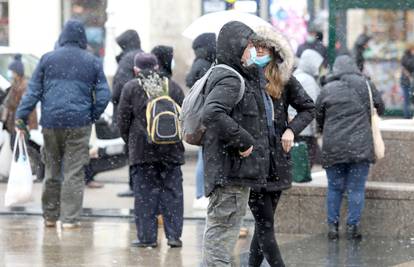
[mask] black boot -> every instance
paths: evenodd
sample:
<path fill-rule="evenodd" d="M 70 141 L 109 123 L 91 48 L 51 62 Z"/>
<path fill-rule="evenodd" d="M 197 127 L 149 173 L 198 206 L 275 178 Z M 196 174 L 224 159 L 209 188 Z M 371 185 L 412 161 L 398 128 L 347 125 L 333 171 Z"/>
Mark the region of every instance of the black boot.
<path fill-rule="evenodd" d="M 328 224 L 328 238 L 331 240 L 335 240 L 339 238 L 339 230 L 338 232 L 339 224 L 337 223 L 333 223 L 335 224 Z"/>
<path fill-rule="evenodd" d="M 361 234 L 359 225 L 347 225 L 346 235 L 348 240 L 355 239 L 360 239 L 362 238 L 362 234 Z"/>

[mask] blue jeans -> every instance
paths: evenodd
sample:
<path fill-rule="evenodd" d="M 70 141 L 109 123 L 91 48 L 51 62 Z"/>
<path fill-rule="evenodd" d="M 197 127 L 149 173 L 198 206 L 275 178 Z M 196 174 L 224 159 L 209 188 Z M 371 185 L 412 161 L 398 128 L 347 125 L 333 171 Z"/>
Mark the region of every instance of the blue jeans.
<path fill-rule="evenodd" d="M 204 188 L 204 168 L 203 159 L 202 148 L 200 148 L 198 152 L 198 158 L 196 166 L 196 198 L 198 199 L 204 196 L 205 193 Z"/>
<path fill-rule="evenodd" d="M 401 84 L 401 88 L 403 92 L 404 103 L 403 104 L 403 110 L 404 118 L 409 119 L 412 117 L 411 108 L 411 101 L 410 97 L 411 91 L 411 86 L 409 86 Z"/>
<path fill-rule="evenodd" d="M 329 224 L 339 223 L 341 205 L 343 195 L 346 191 L 348 198 L 348 212 L 347 225 L 357 225 L 360 221 L 362 211 L 364 207 L 365 195 L 365 186 L 369 171 L 369 163 L 364 162 L 362 163 L 343 163 L 334 165 L 326 169 L 328 180 L 327 207 L 327 220 Z"/>

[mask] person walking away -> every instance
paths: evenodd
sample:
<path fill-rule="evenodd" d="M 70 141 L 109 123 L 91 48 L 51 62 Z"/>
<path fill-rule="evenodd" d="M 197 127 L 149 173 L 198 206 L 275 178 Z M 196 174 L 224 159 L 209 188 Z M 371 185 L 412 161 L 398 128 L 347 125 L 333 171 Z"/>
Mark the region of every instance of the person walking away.
<path fill-rule="evenodd" d="M 5 129 L 13 136 L 16 134 L 15 127 L 15 117 L 17 108 L 19 105 L 23 95 L 26 93 L 27 85 L 27 81 L 25 77 L 24 66 L 21 58 L 21 54 L 17 54 L 14 59 L 9 65 L 8 68 L 12 81 L 11 87 L 6 97 L 5 102 L 5 111 L 2 115 L 5 120 Z M 28 117 L 28 130 L 38 129 L 38 123 L 37 114 L 35 110 L 30 113 Z M 11 146 L 15 143 L 12 141 L 11 140 Z M 14 137 L 10 138 L 14 141 Z"/>
<path fill-rule="evenodd" d="M 353 59 L 349 56 L 340 56 L 335 60 L 332 75 L 327 78 L 327 83 L 323 88 L 316 104 L 317 110 L 316 117 L 318 128 L 323 134 L 322 160 L 328 179 L 327 206 L 328 238 L 335 239 L 339 238 L 338 229 L 340 218 L 340 210 L 343 194 L 347 193 L 348 203 L 348 213 L 346 231 L 347 239 L 360 239 L 362 235 L 360 229 L 360 219 L 364 206 L 366 181 L 369 172 L 370 164 L 375 162 L 373 141 L 370 118 L 370 101 L 368 89 L 372 90 L 374 105 L 380 115 L 384 113 L 384 105 L 380 95 L 373 84 L 364 77 Z"/>
<path fill-rule="evenodd" d="M 188 88 L 191 88 L 197 80 L 204 76 L 204 75 L 212 65 L 216 58 L 216 34 L 212 33 L 203 33 L 196 38 L 193 42 L 192 46 L 195 56 L 196 56 L 189 72 L 186 77 L 186 84 Z M 208 199 L 204 195 L 204 167 L 202 153 L 202 148 L 199 148 L 196 166 L 196 198 L 193 203 L 193 208 L 200 209 L 207 209 L 208 203 Z"/>
<path fill-rule="evenodd" d="M 37 103 L 41 101 L 41 119 L 42 131 L 44 139 L 43 156 L 45 167 L 45 177 L 42 198 L 43 215 L 46 227 L 52 227 L 56 225 L 56 221 L 60 220 L 64 229 L 74 228 L 80 225 L 79 221 L 81 212 L 84 188 L 84 179 L 83 166 L 89 161 L 88 146 L 91 130 L 91 124 L 98 119 L 110 100 L 110 91 L 103 70 L 102 64 L 100 60 L 85 50 L 87 42 L 84 26 L 78 20 L 69 20 L 65 25 L 59 39 L 59 48 L 42 56 L 29 84 L 27 93 L 23 97 L 16 113 L 17 127 L 24 128 L 29 115 L 34 109 Z M 63 180 L 59 178 L 63 175 Z"/>
<path fill-rule="evenodd" d="M 305 50 L 311 49 L 316 51 L 323 57 L 324 61 L 323 65 L 326 66 L 328 63 L 328 52 L 326 47 L 323 43 L 323 32 L 314 25 L 309 25 L 308 28 L 308 34 L 305 43 L 301 44 L 298 48 L 296 54 L 297 57 L 300 58 Z"/>
<path fill-rule="evenodd" d="M 401 61 L 402 69 L 401 78 L 400 82 L 403 93 L 404 100 L 403 109 L 404 118 L 409 119 L 412 117 L 411 104 L 412 93 L 413 88 L 414 70 L 414 43 L 408 44 Z"/>
<path fill-rule="evenodd" d="M 127 30 L 118 37 L 117 36 L 116 41 L 123 51 L 116 57 L 118 63 L 118 67 L 113 79 L 113 84 L 112 89 L 113 91 L 112 100 L 114 107 L 113 118 L 113 128 L 118 130 L 117 121 L 118 106 L 120 99 L 122 89 L 127 82 L 135 78 L 134 69 L 134 58 L 137 53 L 144 52 L 141 48 L 141 41 L 138 33 L 134 30 Z M 129 187 L 127 191 L 120 192 L 116 195 L 119 197 L 133 197 L 134 195 L 131 175 L 129 175 Z"/>
<path fill-rule="evenodd" d="M 221 68 L 213 69 L 206 83 L 204 93 L 206 97 L 204 109 L 202 115 L 202 122 L 206 129 L 203 139 L 203 157 L 205 165 L 205 195 L 209 197 L 206 225 L 203 242 L 203 266 L 227 267 L 232 265 L 232 255 L 237 240 L 242 219 L 245 215 L 249 194 L 249 187 L 265 182 L 269 163 L 267 159 L 270 152 L 268 140 L 266 133 L 266 121 L 263 101 L 259 93 L 260 83 L 257 69 L 252 62 L 252 55 L 251 51 L 254 47 L 251 41 L 255 34 L 252 29 L 240 22 L 233 21 L 224 25 L 219 34 L 217 44 L 217 64 L 225 64 L 239 73 Z M 241 78 L 245 86 L 245 90 L 243 93 Z"/>
<path fill-rule="evenodd" d="M 183 192 L 181 167 L 184 163 L 184 147 L 181 141 L 161 143 L 157 143 L 155 137 L 160 137 L 159 130 L 167 130 L 179 135 L 179 128 L 171 129 L 171 123 L 164 124 L 161 119 L 157 125 L 152 119 L 155 107 L 159 106 L 158 114 L 162 114 L 162 109 L 171 104 L 180 105 L 184 97 L 184 93 L 171 85 L 171 81 L 159 74 L 157 61 L 155 55 L 144 53 L 138 53 L 134 59 L 136 78 L 128 82 L 122 90 L 119 106 L 118 121 L 122 137 L 128 146 L 129 154 L 130 173 L 133 180 L 135 198 L 134 211 L 138 239 L 132 242 L 132 246 L 141 247 L 157 247 L 157 216 L 160 211 L 164 221 L 164 229 L 170 247 L 182 247 L 181 237 L 183 225 Z M 164 98 L 164 102 L 154 102 Z M 178 123 L 177 115 L 174 125 Z M 152 128 L 155 124 L 159 128 Z M 159 118 L 156 114 L 153 118 Z M 175 112 L 179 108 L 175 107 Z"/>
<path fill-rule="evenodd" d="M 308 49 L 303 52 L 301 57 L 299 60 L 298 68 L 295 70 L 294 75 L 306 92 L 312 99 L 315 102 L 320 93 L 320 87 L 317 81 L 320 73 L 323 61 L 322 56 L 314 50 Z M 306 142 L 308 149 L 308 156 L 311 169 L 315 162 L 320 162 L 318 158 L 320 154 L 319 146 L 317 140 L 316 121 L 312 121 L 312 123 L 305 128 L 296 138 L 296 141 L 301 142 Z M 297 113 L 291 108 L 289 108 L 289 113 L 293 118 Z"/>
<path fill-rule="evenodd" d="M 280 267 L 285 266 L 275 238 L 274 225 L 275 213 L 282 191 L 290 188 L 292 181 L 292 172 L 289 160 L 289 153 L 294 140 L 313 119 L 315 107 L 312 100 L 292 74 L 294 63 L 294 54 L 287 39 L 279 33 L 269 28 L 259 28 L 256 32 L 256 37 L 253 42 L 258 55 L 254 61 L 257 66 L 261 68 L 261 84 L 258 97 L 262 97 L 266 114 L 266 125 L 265 132 L 269 142 L 270 152 L 266 156 L 269 163 L 266 170 L 266 179 L 264 183 L 253 186 L 250 193 L 249 205 L 255 220 L 255 229 L 250 248 L 248 267 L 260 267 L 265 258 L 270 267 Z M 289 120 L 288 111 L 290 105 L 296 110 L 296 116 Z M 317 53 L 313 50 L 308 50 Z"/>
<path fill-rule="evenodd" d="M 354 45 L 353 50 L 353 55 L 355 59 L 358 69 L 362 72 L 364 71 L 365 57 L 365 51 L 367 50 L 369 41 L 371 40 L 371 36 L 364 32 L 365 33 L 360 34 L 357 39 Z"/>

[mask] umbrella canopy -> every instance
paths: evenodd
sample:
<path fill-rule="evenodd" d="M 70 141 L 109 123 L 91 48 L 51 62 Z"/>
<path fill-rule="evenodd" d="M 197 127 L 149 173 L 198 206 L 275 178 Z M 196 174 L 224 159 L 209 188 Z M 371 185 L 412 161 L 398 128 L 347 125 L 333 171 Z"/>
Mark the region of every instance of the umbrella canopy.
<path fill-rule="evenodd" d="M 191 25 L 186 28 L 182 34 L 186 37 L 193 40 L 198 36 L 203 33 L 211 32 L 214 33 L 218 36 L 219 32 L 224 24 L 231 21 L 239 21 L 254 29 L 260 26 L 267 26 L 272 27 L 270 24 L 261 18 L 255 15 L 238 11 L 232 10 L 228 10 L 230 11 L 225 11 L 210 13 L 200 17 L 194 21 Z"/>

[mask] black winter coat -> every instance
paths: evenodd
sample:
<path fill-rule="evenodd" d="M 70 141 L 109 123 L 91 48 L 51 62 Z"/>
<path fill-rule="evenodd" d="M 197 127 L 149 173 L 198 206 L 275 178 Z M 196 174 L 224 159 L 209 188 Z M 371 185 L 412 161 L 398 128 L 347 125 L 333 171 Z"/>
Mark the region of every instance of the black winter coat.
<path fill-rule="evenodd" d="M 197 80 L 201 78 L 207 71 L 215 60 L 216 54 L 216 40 L 215 34 L 211 33 L 202 34 L 195 39 L 193 43 L 193 49 L 196 57 L 193 63 L 190 71 L 186 77 L 186 86 L 191 88 Z"/>
<path fill-rule="evenodd" d="M 411 83 L 410 78 L 412 78 L 414 75 L 414 54 L 410 54 L 412 53 L 409 51 L 405 51 L 401 61 L 402 66 L 405 70 L 406 71 L 402 71 L 401 80 L 401 85 L 405 87 L 407 87 L 411 86 Z M 412 76 L 410 77 L 408 76 L 409 73 Z"/>
<path fill-rule="evenodd" d="M 316 117 L 318 128 L 323 134 L 323 145 L 322 149 L 323 167 L 327 168 L 340 163 L 351 163 L 366 162 L 373 163 L 375 160 L 370 119 L 370 111 L 369 96 L 365 78 L 359 70 L 356 64 L 350 56 L 341 56 L 336 59 L 333 68 L 333 75 L 327 81 L 317 101 L 317 112 Z M 384 112 L 384 105 L 379 93 L 375 88 L 374 84 L 370 83 L 373 93 L 374 105 L 380 115 Z"/>
<path fill-rule="evenodd" d="M 117 44 L 121 47 L 122 51 L 121 52 L 116 58 L 117 63 L 119 63 L 126 54 L 132 51 L 139 50 L 141 49 L 141 43 L 140 38 L 138 34 L 135 30 L 127 30 L 119 36 L 116 39 Z"/>
<path fill-rule="evenodd" d="M 159 162 L 163 162 L 180 165 L 184 164 L 184 147 L 182 143 L 167 145 L 156 145 L 148 142 L 146 112 L 148 98 L 144 90 L 136 78 L 130 81 L 124 86 L 120 100 L 118 114 L 118 124 L 122 137 L 128 146 L 129 158 L 129 165 Z M 175 86 L 170 80 L 169 85 L 169 94 L 177 104 L 181 106 L 184 98 L 184 94 L 180 88 Z M 144 76 L 148 78 L 148 74 Z"/>
<path fill-rule="evenodd" d="M 280 190 L 289 187 L 291 182 L 288 156 L 280 150 L 281 146 L 271 146 L 274 142 L 269 136 L 261 85 L 258 69 L 252 68 L 247 69 L 243 67 L 240 60 L 249 40 L 254 32 L 244 24 L 237 22 L 232 22 L 223 27 L 218 38 L 217 51 L 217 60 L 219 64 L 226 64 L 237 70 L 244 78 L 246 89 L 242 101 L 235 103 L 240 91 L 240 81 L 237 75 L 230 71 L 221 69 L 215 69 L 207 81 L 205 93 L 207 95 L 202 120 L 207 129 L 203 141 L 203 152 L 205 168 L 205 188 L 206 196 L 209 196 L 216 186 L 225 185 L 238 185 L 256 188 L 265 188 L 269 186 L 269 190 Z M 275 122 L 279 138 L 286 128 L 290 127 L 296 133 L 301 132 L 313 118 L 312 111 L 314 106 L 312 101 L 293 77 L 286 87 L 286 91 L 280 101 L 275 101 L 275 113 L 278 117 Z M 287 109 L 289 103 L 299 110 L 300 115 L 288 125 L 287 120 Z M 286 169 L 281 169 L 271 177 L 270 173 L 272 165 L 279 160 L 285 162 Z M 253 152 L 249 157 L 240 158 L 239 151 L 246 151 L 250 146 L 254 147 Z M 275 179 L 283 176 L 287 179 L 278 179 L 283 181 L 283 185 Z M 305 97 L 299 100 L 298 96 Z"/>

